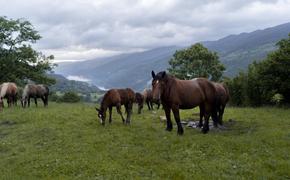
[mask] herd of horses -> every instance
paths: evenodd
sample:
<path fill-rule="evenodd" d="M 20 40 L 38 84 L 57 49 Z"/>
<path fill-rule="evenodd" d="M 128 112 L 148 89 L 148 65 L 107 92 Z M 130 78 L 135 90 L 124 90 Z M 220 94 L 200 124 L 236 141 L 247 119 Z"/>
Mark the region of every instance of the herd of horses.
<path fill-rule="evenodd" d="M 46 106 L 48 105 L 49 88 L 45 85 L 39 84 L 36 85 L 32 84 L 27 84 L 24 88 L 22 94 L 19 94 L 20 90 L 15 83 L 11 82 L 5 82 L 0 85 L 0 110 L 1 112 L 4 107 L 4 99 L 8 99 L 7 100 L 8 107 L 15 106 L 17 105 L 17 99 L 20 99 L 21 104 L 24 109 L 27 105 L 29 108 L 30 104 L 30 99 L 33 98 L 36 106 L 37 106 L 37 98 L 41 98 L 45 107 Z"/>
<path fill-rule="evenodd" d="M 146 89 L 141 93 L 137 92 L 135 93 L 131 88 L 121 89 L 110 89 L 105 93 L 101 102 L 100 108 L 96 108 L 102 125 L 105 125 L 106 115 L 107 110 L 109 110 L 109 123 L 112 123 L 112 108 L 115 107 L 124 124 L 130 124 L 131 121 L 132 109 L 134 103 L 138 103 L 138 114 L 141 113 L 144 103 L 146 103 L 149 110 L 153 110 L 153 104 L 157 104 L 157 109 L 159 109 L 161 103 L 165 113 L 167 125 L 166 130 L 168 131 L 172 131 L 173 127 L 171 119 L 171 111 L 172 111 L 178 128 L 177 132 L 180 136 L 184 132 L 181 124 L 179 110 L 182 109 L 191 109 L 198 106 L 200 110 L 200 118 L 198 127 L 202 128 L 202 133 L 207 133 L 209 130 L 209 118 L 212 118 L 214 126 L 217 127 L 224 124 L 222 120 L 225 107 L 229 99 L 229 93 L 228 89 L 224 84 L 212 82 L 205 78 L 197 78 L 190 80 L 181 80 L 163 71 L 156 74 L 152 70 L 152 89 Z M 40 84 L 38 85 L 28 84 L 24 87 L 21 97 L 19 94 L 18 86 L 14 83 L 8 82 L 0 85 L 0 112 L 4 106 L 4 98 L 7 99 L 8 108 L 16 104 L 19 95 L 22 107 L 30 106 L 30 99 L 33 98 L 37 107 L 37 98 L 41 98 L 45 107 L 48 105 L 49 88 L 47 86 Z M 121 110 L 122 104 L 125 108 L 126 112 L 126 120 L 124 117 Z"/>
<path fill-rule="evenodd" d="M 209 132 L 209 118 L 212 118 L 214 126 L 223 125 L 222 119 L 225 107 L 229 99 L 229 93 L 228 89 L 224 84 L 212 82 L 205 78 L 197 78 L 190 80 L 181 80 L 163 71 L 156 74 L 152 70 L 152 90 L 146 89 L 141 93 L 135 93 L 131 88 L 121 89 L 110 89 L 103 97 L 100 108 L 96 108 L 102 125 L 105 125 L 106 113 L 107 109 L 109 109 L 109 123 L 112 123 L 112 108 L 116 107 L 118 113 L 121 116 L 123 123 L 129 124 L 132 111 L 132 106 L 135 101 L 138 105 L 138 112 L 140 115 L 144 103 L 146 102 L 149 110 L 153 110 L 153 103 L 157 103 L 158 107 L 162 104 L 166 116 L 167 124 L 166 131 L 172 131 L 173 127 L 171 119 L 171 112 L 172 110 L 178 129 L 177 134 L 182 135 L 184 131 L 180 120 L 179 109 L 191 109 L 198 106 L 200 110 L 200 120 L 198 125 L 202 130 L 203 134 Z M 126 110 L 127 116 L 125 121 L 120 108 L 123 104 Z"/>

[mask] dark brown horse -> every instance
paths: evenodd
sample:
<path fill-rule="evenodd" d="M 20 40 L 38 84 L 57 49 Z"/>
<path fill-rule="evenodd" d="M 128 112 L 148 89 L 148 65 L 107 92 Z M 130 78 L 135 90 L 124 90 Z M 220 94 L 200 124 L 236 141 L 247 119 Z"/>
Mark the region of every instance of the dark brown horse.
<path fill-rule="evenodd" d="M 164 109 L 167 121 L 167 126 L 166 130 L 171 131 L 173 127 L 172 125 L 170 113 L 172 109 L 178 128 L 178 134 L 183 134 L 183 129 L 180 120 L 179 109 L 191 109 L 197 106 L 204 112 L 205 118 L 205 124 L 203 125 L 202 132 L 206 134 L 209 130 L 209 118 L 211 115 L 216 122 L 217 120 L 217 115 L 215 106 L 216 102 L 216 93 L 214 85 L 211 82 L 204 78 L 196 78 L 192 80 L 180 80 L 168 74 L 167 75 L 165 71 L 157 73 L 156 76 L 153 70 L 152 73 L 153 81 L 152 79 L 153 99 L 160 99 Z"/>
<path fill-rule="evenodd" d="M 160 99 L 153 99 L 153 94 L 151 89 L 144 89 L 143 94 L 144 98 L 144 102 L 145 101 L 147 105 L 149 110 L 153 110 L 153 103 L 157 104 L 157 109 L 159 109 L 160 105 Z"/>
<path fill-rule="evenodd" d="M 10 107 L 13 105 L 11 104 L 16 105 L 17 103 L 17 97 L 18 89 L 16 84 L 15 83 L 7 82 L 0 85 L 0 106 L 1 110 L 4 106 L 4 104 L 3 99 L 6 98 L 7 100 L 8 107 Z"/>
<path fill-rule="evenodd" d="M 230 97 L 229 95 L 229 91 L 226 85 L 222 83 L 214 83 L 216 91 L 217 100 L 217 104 L 218 120 L 218 121 L 221 126 L 223 123 L 223 118 L 224 110 L 226 106 L 226 105 L 228 102 Z"/>
<path fill-rule="evenodd" d="M 124 123 L 130 124 L 130 116 L 131 118 L 133 104 L 135 100 L 135 94 L 133 90 L 129 88 L 125 88 L 127 89 L 111 89 L 105 93 L 105 94 L 102 100 L 100 109 L 96 108 L 96 109 L 98 113 L 98 117 L 100 118 L 102 126 L 103 125 L 105 125 L 106 113 L 106 112 L 109 107 L 109 123 L 113 122 L 112 121 L 112 108 L 115 106 L 122 119 L 123 123 Z M 126 110 L 127 115 L 126 122 L 122 114 L 121 109 L 121 105 L 124 105 Z"/>
<path fill-rule="evenodd" d="M 141 110 L 143 109 L 144 100 L 144 96 L 142 94 L 138 92 L 136 92 L 135 95 L 135 101 L 138 105 L 138 114 L 141 114 Z"/>
<path fill-rule="evenodd" d="M 222 120 L 224 112 L 225 107 L 227 103 L 229 100 L 229 91 L 227 87 L 222 83 L 218 83 L 212 82 L 215 88 L 216 92 L 216 102 L 217 118 L 217 122 L 216 120 L 215 122 L 213 118 L 214 123 L 214 126 L 217 127 L 219 123 L 219 125 L 223 125 L 223 120 Z M 200 116 L 199 127 L 202 127 L 203 123 L 203 121 L 204 113 L 202 109 L 200 111 Z"/>
<path fill-rule="evenodd" d="M 24 87 L 24 89 L 23 90 L 21 102 L 23 108 L 25 108 L 27 103 L 28 108 L 29 106 L 30 108 L 30 98 L 34 98 L 35 104 L 37 107 L 37 98 L 41 98 L 45 107 L 48 105 L 48 101 L 49 89 L 46 85 L 38 84 L 40 85 L 28 84 Z"/>

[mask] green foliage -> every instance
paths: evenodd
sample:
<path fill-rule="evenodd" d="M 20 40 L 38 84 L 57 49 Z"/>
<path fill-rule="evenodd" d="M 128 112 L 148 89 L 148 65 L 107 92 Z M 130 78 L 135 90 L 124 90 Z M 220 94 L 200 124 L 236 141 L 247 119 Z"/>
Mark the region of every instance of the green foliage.
<path fill-rule="evenodd" d="M 272 102 L 277 105 L 280 105 L 284 99 L 283 95 L 278 93 L 276 94 L 272 97 L 271 102 Z"/>
<path fill-rule="evenodd" d="M 75 103 L 80 101 L 81 99 L 79 95 L 77 93 L 73 92 L 65 92 L 63 96 L 62 96 L 60 101 L 63 102 Z"/>
<path fill-rule="evenodd" d="M 278 49 L 268 55 L 266 59 L 260 62 L 259 63 L 255 62 L 248 66 L 248 73 L 241 73 L 236 77 L 231 80 L 227 81 L 231 94 L 232 99 L 232 103 L 236 105 L 248 105 L 257 106 L 265 104 L 271 104 L 274 100 L 275 104 L 279 100 L 273 97 L 278 97 L 277 94 L 279 94 L 285 99 L 284 103 L 290 103 L 290 80 L 289 76 L 290 72 L 290 33 L 289 38 L 281 40 L 277 43 Z M 278 102 L 281 103 L 281 101 Z"/>
<path fill-rule="evenodd" d="M 185 134 L 177 137 L 175 125 L 172 132 L 165 131 L 165 124 L 159 120 L 159 116 L 164 116 L 164 111 L 160 110 L 153 113 L 147 109 L 140 115 L 136 114 L 137 110 L 135 107 L 130 126 L 124 126 L 114 107 L 113 112 L 113 122 L 103 127 L 99 122 L 93 105 L 58 103 L 49 103 L 47 108 L 33 106 L 24 110 L 20 107 L 4 109 L 0 117 L 0 169 L 1 179 L 289 179 L 290 153 L 290 133 L 286 127 L 289 123 L 290 115 L 290 109 L 266 108 L 226 108 L 224 117 L 226 130 L 213 130 L 204 136 L 199 130 L 185 127 Z M 200 117 L 192 115 L 193 110 L 183 110 L 181 114 L 181 120 L 192 118 L 198 119 Z"/>
<path fill-rule="evenodd" d="M 31 45 L 41 38 L 41 37 L 38 33 L 34 28 L 31 23 L 25 20 L 21 19 L 14 20 L 3 17 L 0 16 L 0 70 L 0 82 L 12 81 L 21 84 L 25 84 L 24 80 L 31 80 L 37 83 L 41 83 L 50 84 L 54 83 L 54 80 L 46 76 L 46 72 L 51 71 L 54 66 L 50 61 L 55 57 L 51 56 L 46 56 L 41 53 L 33 49 Z"/>
<path fill-rule="evenodd" d="M 171 59 L 170 59 L 169 63 L 171 67 L 168 69 L 170 73 L 181 79 L 191 79 L 197 77 L 204 77 L 209 78 L 210 76 L 213 81 L 217 81 L 221 79 L 223 72 L 226 68 L 220 63 L 219 58 L 216 52 L 212 52 L 210 51 L 201 44 L 199 43 L 198 43 L 193 45 L 190 48 L 178 51 L 177 50 Z"/>

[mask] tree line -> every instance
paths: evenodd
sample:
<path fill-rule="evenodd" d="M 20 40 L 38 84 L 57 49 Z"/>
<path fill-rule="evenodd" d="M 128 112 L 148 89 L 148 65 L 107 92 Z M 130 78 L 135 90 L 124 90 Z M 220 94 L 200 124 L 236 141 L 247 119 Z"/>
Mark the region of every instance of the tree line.
<path fill-rule="evenodd" d="M 209 51 L 206 47 L 199 43 L 182 50 L 176 51 L 175 53 L 169 62 L 170 67 L 168 69 L 170 73 L 181 79 L 190 79 L 198 77 L 204 77 L 216 82 L 224 82 L 229 88 L 231 99 L 230 101 L 232 105 L 243 106 L 252 106 L 289 104 L 290 98 L 290 33 L 289 38 L 280 40 L 277 44 L 278 49 L 268 54 L 268 56 L 263 60 L 259 62 L 254 61 L 253 63 L 249 65 L 246 72 L 240 72 L 237 76 L 232 78 L 224 77 L 222 75 L 225 70 L 224 65 L 219 60 L 217 53 Z"/>

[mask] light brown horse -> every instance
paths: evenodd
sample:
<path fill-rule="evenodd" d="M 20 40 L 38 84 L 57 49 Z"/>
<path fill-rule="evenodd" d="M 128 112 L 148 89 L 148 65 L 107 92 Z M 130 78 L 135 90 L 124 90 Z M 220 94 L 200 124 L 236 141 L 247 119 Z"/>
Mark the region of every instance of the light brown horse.
<path fill-rule="evenodd" d="M 4 106 L 4 104 L 3 99 L 6 98 L 7 100 L 8 107 L 10 107 L 13 105 L 11 104 L 16 105 L 17 105 L 17 97 L 18 89 L 16 84 L 11 82 L 7 82 L 0 85 L 0 108 L 3 108 Z"/>
<path fill-rule="evenodd" d="M 135 100 L 135 94 L 133 90 L 129 88 L 125 88 L 127 89 L 111 89 L 105 93 L 105 94 L 102 100 L 100 109 L 96 108 L 96 109 L 98 113 L 98 117 L 100 118 L 102 126 L 103 125 L 105 125 L 106 116 L 106 112 L 109 107 L 109 123 L 113 122 L 112 121 L 112 108 L 116 106 L 117 111 L 120 115 L 122 119 L 123 123 L 130 124 L 130 116 L 131 118 L 133 104 Z M 121 110 L 121 106 L 124 105 L 126 110 L 127 115 L 126 122 L 123 116 Z"/>
<path fill-rule="evenodd" d="M 30 98 L 34 98 L 35 104 L 37 107 L 37 98 L 41 98 L 45 107 L 48 105 L 48 101 L 49 89 L 46 85 L 40 84 L 36 85 L 32 84 L 27 84 L 24 88 L 23 90 L 21 102 L 23 108 L 25 108 L 27 103 L 28 108 L 29 106 L 30 108 Z"/>
<path fill-rule="evenodd" d="M 135 102 L 137 103 L 138 107 L 138 114 L 141 114 L 141 110 L 143 109 L 144 100 L 144 96 L 142 94 L 138 92 L 136 92 L 135 95 Z"/>
<path fill-rule="evenodd" d="M 191 109 L 197 106 L 204 112 L 205 118 L 205 124 L 203 125 L 202 132 L 206 134 L 209 130 L 209 118 L 211 115 L 216 122 L 217 120 L 217 114 L 215 105 L 216 103 L 216 93 L 214 85 L 211 82 L 204 78 L 196 78 L 192 80 L 179 80 L 179 79 L 167 74 L 164 70 L 155 75 L 154 71 L 151 72 L 153 80 L 152 79 L 153 99 L 160 99 L 164 109 L 167 121 L 167 126 L 166 130 L 171 131 L 173 127 L 172 124 L 170 114 L 172 109 L 178 128 L 178 134 L 183 134 L 183 129 L 180 120 L 179 109 Z"/>
<path fill-rule="evenodd" d="M 144 99 L 144 100 L 146 103 L 148 107 L 148 110 L 153 110 L 153 103 L 157 104 L 157 109 L 159 109 L 160 105 L 160 99 L 153 100 L 155 99 L 153 99 L 153 94 L 151 89 L 144 89 L 143 93 Z"/>

